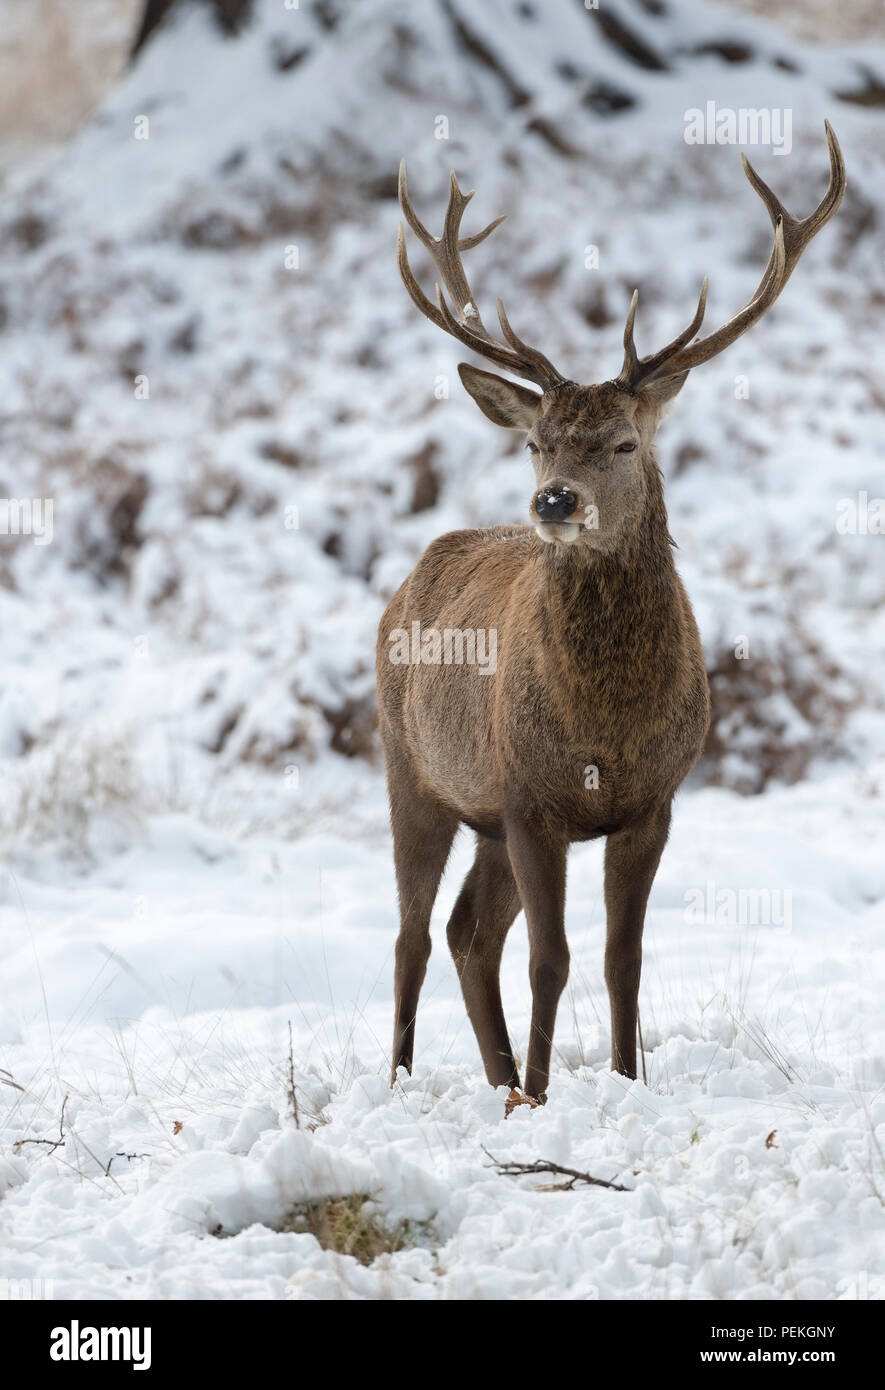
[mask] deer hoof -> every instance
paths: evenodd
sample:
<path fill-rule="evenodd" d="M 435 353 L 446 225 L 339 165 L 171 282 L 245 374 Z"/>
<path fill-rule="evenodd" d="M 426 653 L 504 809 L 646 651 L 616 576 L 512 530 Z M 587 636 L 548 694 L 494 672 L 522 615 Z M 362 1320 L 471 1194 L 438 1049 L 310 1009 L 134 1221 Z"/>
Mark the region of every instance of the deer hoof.
<path fill-rule="evenodd" d="M 537 1108 L 539 1103 L 538 1101 L 515 1089 L 511 1089 L 508 1097 L 505 1103 L 505 1117 L 509 1116 L 517 1106 L 523 1105 L 527 1105 L 531 1108 Z"/>

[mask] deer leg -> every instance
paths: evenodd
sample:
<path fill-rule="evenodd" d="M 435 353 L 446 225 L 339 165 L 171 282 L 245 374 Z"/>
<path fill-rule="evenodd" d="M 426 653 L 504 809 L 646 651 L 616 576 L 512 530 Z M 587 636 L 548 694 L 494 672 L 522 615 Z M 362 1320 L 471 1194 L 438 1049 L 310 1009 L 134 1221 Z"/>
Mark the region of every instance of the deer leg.
<path fill-rule="evenodd" d="M 466 1007 L 479 1045 L 487 1078 L 492 1086 L 519 1087 L 519 1078 L 506 1028 L 500 992 L 500 962 L 506 936 L 520 908 L 520 901 L 505 845 L 480 837 L 474 863 L 463 884 L 447 927 L 447 938 L 459 976 Z"/>
<path fill-rule="evenodd" d="M 418 785 L 404 757 L 399 755 L 394 764 L 388 751 L 389 781 L 395 865 L 400 907 L 400 925 L 395 954 L 395 1014 L 391 1085 L 395 1082 L 397 1068 L 401 1066 L 411 1073 L 417 1004 L 431 949 L 429 926 L 432 908 L 458 823 L 457 818 L 424 792 Z"/>
<path fill-rule="evenodd" d="M 507 823 L 507 846 L 514 876 L 527 919 L 530 952 L 529 972 L 532 995 L 532 1019 L 527 1059 L 525 1088 L 526 1094 L 543 1102 L 546 1098 L 554 1026 L 558 1003 L 568 977 L 569 955 L 564 926 L 565 885 L 567 844 L 523 822 L 514 820 Z"/>
<path fill-rule="evenodd" d="M 612 1068 L 631 1079 L 636 1078 L 636 1036 L 644 919 L 649 893 L 667 837 L 670 820 L 669 803 L 638 825 L 612 834 L 607 841 L 605 855 L 605 897 L 607 921 L 605 976 L 611 1006 Z"/>

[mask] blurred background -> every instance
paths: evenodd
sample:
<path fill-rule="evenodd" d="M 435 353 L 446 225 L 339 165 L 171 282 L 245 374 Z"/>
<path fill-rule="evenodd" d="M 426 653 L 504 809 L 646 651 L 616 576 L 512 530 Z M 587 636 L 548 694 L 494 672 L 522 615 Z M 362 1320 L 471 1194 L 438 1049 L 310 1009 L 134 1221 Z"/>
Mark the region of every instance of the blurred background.
<path fill-rule="evenodd" d="M 767 254 L 769 227 L 731 146 L 685 144 L 685 111 L 706 104 L 789 109 L 792 152 L 748 151 L 794 211 L 809 211 L 825 186 L 824 114 L 833 120 L 849 160 L 849 195 L 768 321 L 691 380 L 659 442 L 673 526 L 709 656 L 715 719 L 701 776 L 749 794 L 881 747 L 885 569 L 875 536 L 840 536 L 834 523 L 840 498 L 875 492 L 884 429 L 881 376 L 883 79 L 866 48 L 882 9 L 870 3 L 765 6 L 718 5 L 631 0 L 590 11 L 574 0 L 547 5 L 383 0 L 353 8 L 329 0 L 291 8 L 277 0 L 92 0 L 74 7 L 43 1 L 3 6 L 0 127 L 5 243 L 0 291 L 3 487 L 9 497 L 53 497 L 54 541 L 44 548 L 0 537 L 7 661 L 0 699 L 0 745 L 8 793 L 0 816 L 17 836 L 80 838 L 84 794 L 94 811 L 174 804 L 237 824 L 297 823 L 320 806 L 353 805 L 365 766 L 376 761 L 371 635 L 384 601 L 432 537 L 451 527 L 525 519 L 530 481 L 516 441 L 487 428 L 452 375 L 459 351 L 415 314 L 394 272 L 395 168 L 406 154 L 416 203 L 432 224 L 442 216 L 447 168 L 478 189 L 476 219 L 507 211 L 509 220 L 472 266 L 475 290 L 487 303 L 502 292 L 519 329 L 580 380 L 614 375 L 628 294 L 641 287 L 640 343 L 648 350 L 686 320 L 703 273 L 711 276 L 710 322 L 743 303 Z M 733 654 L 746 636 L 751 659 Z"/>

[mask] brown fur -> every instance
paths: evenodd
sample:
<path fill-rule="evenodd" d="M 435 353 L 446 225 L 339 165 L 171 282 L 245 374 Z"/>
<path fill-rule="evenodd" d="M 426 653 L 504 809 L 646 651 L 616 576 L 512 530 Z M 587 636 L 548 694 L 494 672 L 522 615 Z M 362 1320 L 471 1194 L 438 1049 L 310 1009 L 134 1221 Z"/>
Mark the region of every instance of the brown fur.
<path fill-rule="evenodd" d="M 417 996 L 429 952 L 428 918 L 455 830 L 461 821 L 481 832 L 476 857 L 447 931 L 489 1079 L 494 1084 L 519 1085 L 500 1005 L 497 972 L 504 937 L 521 904 L 527 911 L 531 948 L 530 971 L 535 1006 L 526 1080 L 528 1094 L 541 1097 L 546 1089 L 554 1016 L 569 964 L 563 925 L 566 849 L 571 842 L 607 835 L 606 889 L 609 929 L 606 973 L 613 1003 L 613 1065 L 635 1076 L 636 993 L 645 902 L 667 831 L 670 799 L 700 753 L 708 725 L 707 682 L 696 625 L 673 562 L 660 476 L 651 446 L 659 412 L 609 382 L 599 387 L 562 386 L 534 400 L 537 417 L 530 436 L 543 442 L 536 469 L 540 483 L 555 474 L 602 500 L 599 532 L 608 538 L 603 549 L 592 532 L 572 545 L 546 544 L 527 526 L 450 533 L 433 542 L 387 608 L 379 629 L 378 681 L 403 923 L 397 951 L 397 1017 L 394 1065 L 410 1067 Z M 423 629 L 497 629 L 497 672 L 489 677 L 471 665 L 392 664 L 390 633 L 418 621 Z M 632 426 L 640 445 L 633 454 L 611 456 L 611 444 Z M 584 786 L 587 767 L 598 769 L 598 788 Z"/>
<path fill-rule="evenodd" d="M 541 393 L 463 363 L 460 380 L 489 419 L 502 427 L 525 431 L 535 470 L 533 526 L 450 533 L 433 543 L 391 601 L 380 624 L 377 660 L 381 731 L 387 764 L 401 921 L 396 953 L 393 1071 L 412 1064 L 416 1008 L 430 950 L 429 920 L 456 828 L 463 822 L 480 832 L 477 853 L 448 924 L 448 938 L 490 1083 L 519 1087 L 502 1009 L 498 975 L 505 936 L 521 905 L 528 924 L 533 1007 L 524 1089 L 534 1099 L 545 1095 L 556 1011 L 567 978 L 569 957 L 564 928 L 566 856 L 569 843 L 606 835 L 605 888 L 607 927 L 605 974 L 611 1005 L 613 1067 L 634 1078 L 642 932 L 647 899 L 668 831 L 672 797 L 701 752 L 709 722 L 707 679 L 695 621 L 673 563 L 654 438 L 663 410 L 682 387 L 690 369 L 713 358 L 761 318 L 778 298 L 807 244 L 836 212 L 845 190 L 845 167 L 837 139 L 826 123 L 830 176 L 826 195 L 807 219 L 793 218 L 745 160 L 745 173 L 768 209 L 774 230 L 773 247 L 759 286 L 742 310 L 706 338 L 693 341 L 705 314 L 706 280 L 690 325 L 658 352 L 640 360 L 633 339 L 636 293 L 626 319 L 624 364 L 618 380 L 585 387 L 566 380 L 546 357 L 517 338 L 498 300 L 502 342 L 484 328 L 460 256 L 486 239 L 502 219 L 463 239 L 459 227 L 468 202 L 453 172 L 442 235 L 432 237 L 411 205 L 402 164 L 398 192 L 405 219 L 435 264 L 453 306 L 428 300 L 410 269 L 401 226 L 397 262 L 406 290 L 426 318 L 495 364 L 543 388 Z M 393 664 L 389 638 L 414 623 L 427 628 L 497 631 L 497 670 L 492 677 L 473 665 Z"/>

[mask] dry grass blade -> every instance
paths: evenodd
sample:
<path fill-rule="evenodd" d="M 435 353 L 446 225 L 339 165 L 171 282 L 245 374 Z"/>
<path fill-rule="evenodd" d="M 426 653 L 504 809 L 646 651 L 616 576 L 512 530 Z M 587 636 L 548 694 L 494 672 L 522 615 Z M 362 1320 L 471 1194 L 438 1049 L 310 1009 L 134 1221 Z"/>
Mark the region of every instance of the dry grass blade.
<path fill-rule="evenodd" d="M 288 1058 L 288 1080 L 287 1091 L 290 1115 L 295 1124 L 296 1128 L 300 1128 L 300 1116 L 295 1084 L 293 1046 L 291 1021 L 289 1021 L 288 1028 L 289 1043 Z"/>

